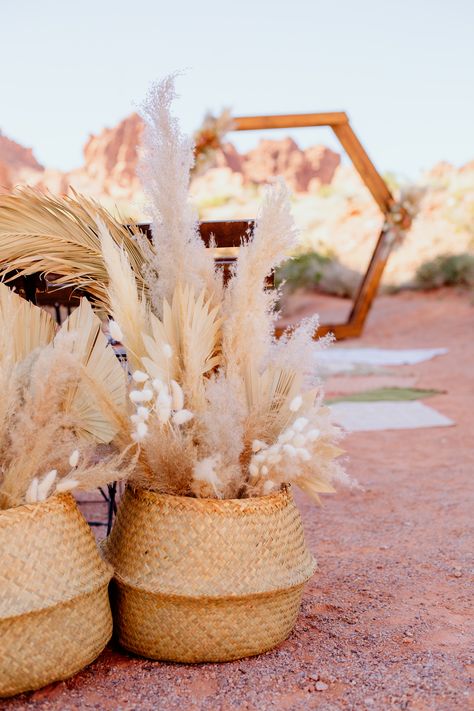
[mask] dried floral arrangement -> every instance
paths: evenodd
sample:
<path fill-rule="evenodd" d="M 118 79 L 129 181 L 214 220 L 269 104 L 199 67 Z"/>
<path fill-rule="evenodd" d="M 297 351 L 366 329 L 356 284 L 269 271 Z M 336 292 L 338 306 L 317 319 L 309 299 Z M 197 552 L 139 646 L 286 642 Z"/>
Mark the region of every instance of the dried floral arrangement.
<path fill-rule="evenodd" d="M 133 460 L 125 446 L 121 454 L 106 447 L 114 438 L 118 441 L 127 421 L 126 400 L 126 376 L 101 330 L 101 323 L 85 298 L 59 331 L 48 313 L 25 301 L 3 284 L 0 284 L 0 446 L 0 509 L 42 501 L 52 494 L 79 489 L 91 489 L 127 475 L 133 467 Z"/>
<path fill-rule="evenodd" d="M 285 257 L 297 238 L 285 186 L 279 182 L 267 190 L 251 241 L 244 235 L 235 270 L 227 284 L 199 236 L 197 218 L 188 198 L 189 180 L 194 158 L 192 142 L 182 134 L 170 108 L 175 95 L 173 77 L 152 88 L 144 105 L 145 132 L 140 174 L 152 217 L 153 243 L 137 237 L 144 256 L 142 273 L 148 289 L 141 288 L 125 248 L 118 246 L 104 223 L 99 222 L 99 234 L 108 275 L 107 302 L 103 305 L 113 317 L 112 335 L 126 346 L 134 385 L 129 397 L 136 409 L 132 416 L 133 437 L 140 447 L 139 464 L 131 480 L 158 492 L 201 497 L 236 498 L 267 494 L 292 481 L 316 499 L 321 492 L 332 492 L 334 479 L 345 479 L 337 457 L 342 453 L 336 443 L 340 434 L 330 421 L 328 410 L 322 405 L 322 392 L 314 376 L 315 318 L 306 321 L 276 341 L 274 335 L 276 292 L 266 288 L 266 277 Z"/>
<path fill-rule="evenodd" d="M 121 421 L 116 440 L 123 447 L 131 427 L 138 460 L 131 481 L 157 492 L 202 497 L 235 498 L 267 494 L 292 481 L 317 500 L 320 493 L 333 491 L 334 481 L 348 482 L 338 459 L 340 431 L 332 424 L 315 371 L 315 349 L 328 341 L 313 341 L 317 318 L 308 319 L 276 341 L 274 335 L 278 293 L 267 288 L 266 277 L 287 257 L 297 240 L 286 187 L 280 181 L 267 189 L 251 240 L 244 235 L 234 271 L 227 283 L 200 238 L 196 213 L 189 200 L 189 181 L 195 158 L 192 140 L 182 134 L 170 108 L 175 95 L 172 76 L 151 89 L 142 109 L 145 126 L 140 175 L 152 220 L 152 243 L 134 229 L 132 234 L 90 200 L 77 195 L 59 200 L 26 189 L 0 199 L 0 260 L 3 271 L 17 269 L 24 273 L 43 271 L 59 274 L 61 281 L 87 289 L 99 311 L 111 315 L 110 334 L 125 346 L 133 382 L 129 396 L 134 411 L 127 423 Z M 30 258 L 36 243 L 38 258 Z"/>

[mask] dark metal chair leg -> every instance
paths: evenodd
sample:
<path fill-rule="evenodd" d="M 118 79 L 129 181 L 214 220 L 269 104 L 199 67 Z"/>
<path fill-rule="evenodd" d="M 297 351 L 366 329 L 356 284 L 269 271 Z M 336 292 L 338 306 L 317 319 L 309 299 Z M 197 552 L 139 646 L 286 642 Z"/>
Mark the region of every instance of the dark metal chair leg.
<path fill-rule="evenodd" d="M 109 497 L 108 506 L 107 534 L 108 536 L 110 533 L 112 528 L 113 518 L 117 510 L 116 503 L 117 482 L 113 482 L 112 484 L 107 485 Z"/>

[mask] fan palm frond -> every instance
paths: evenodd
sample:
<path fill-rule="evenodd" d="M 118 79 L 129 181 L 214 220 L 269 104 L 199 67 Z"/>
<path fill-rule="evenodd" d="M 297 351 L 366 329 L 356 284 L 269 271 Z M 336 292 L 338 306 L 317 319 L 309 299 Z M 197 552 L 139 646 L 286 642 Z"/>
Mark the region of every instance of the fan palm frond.
<path fill-rule="evenodd" d="M 94 314 L 90 305 L 86 299 L 81 299 L 80 304 L 63 325 L 55 339 L 55 345 L 66 349 L 82 364 L 83 374 L 76 383 L 71 384 L 65 404 L 65 409 L 73 418 L 77 432 L 82 436 L 103 443 L 109 443 L 118 432 L 117 413 L 125 413 L 126 403 L 126 375 L 101 329 L 101 322 Z M 66 334 L 73 334 L 73 338 L 68 338 Z"/>
<path fill-rule="evenodd" d="M 93 200 L 75 193 L 70 197 L 55 197 L 49 194 L 44 194 L 30 187 L 23 187 L 7 195 L 0 195 L 0 273 L 4 275 L 16 270 L 23 275 L 38 273 L 55 276 L 55 285 L 73 285 L 85 291 L 97 306 L 107 311 L 109 306 L 107 295 L 108 275 L 98 234 L 97 219 L 101 220 L 106 226 L 114 242 L 126 251 L 139 290 L 147 290 L 141 274 L 144 257 L 138 242 L 127 228 L 118 221 L 104 208 Z"/>
<path fill-rule="evenodd" d="M 220 364 L 220 348 L 222 320 L 219 315 L 219 307 L 213 307 L 203 291 L 197 297 L 192 287 L 180 285 L 174 291 L 171 304 L 163 300 L 163 321 L 154 316 L 150 317 L 152 334 L 144 337 L 148 355 L 142 359 L 142 363 L 151 376 L 166 380 L 173 378 L 180 382 L 189 400 L 189 404 L 196 412 L 203 404 L 204 390 L 203 377 Z M 169 346 L 168 353 L 165 346 Z"/>
<path fill-rule="evenodd" d="M 0 362 L 9 358 L 12 364 L 17 363 L 25 358 L 38 347 L 49 344 L 53 339 L 55 332 L 55 324 L 49 313 L 25 300 L 5 285 L 0 283 Z"/>
<path fill-rule="evenodd" d="M 244 379 L 248 411 L 252 414 L 249 419 L 247 439 L 262 438 L 267 438 L 271 441 L 286 427 L 292 416 L 290 409 L 290 404 L 293 398 L 301 392 L 302 378 L 296 371 L 270 366 L 260 373 L 252 362 L 249 362 L 244 371 Z"/>

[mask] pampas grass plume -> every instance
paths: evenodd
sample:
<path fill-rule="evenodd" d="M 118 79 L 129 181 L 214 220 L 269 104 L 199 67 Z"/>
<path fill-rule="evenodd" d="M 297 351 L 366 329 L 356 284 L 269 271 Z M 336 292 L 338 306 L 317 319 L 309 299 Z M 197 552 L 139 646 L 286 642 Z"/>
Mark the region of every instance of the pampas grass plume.
<path fill-rule="evenodd" d="M 193 485 L 193 489 L 198 495 L 211 496 L 219 496 L 221 482 L 215 470 L 220 461 L 220 457 L 217 454 L 206 458 L 197 462 L 196 463 L 193 470 L 193 477 L 194 481 Z"/>

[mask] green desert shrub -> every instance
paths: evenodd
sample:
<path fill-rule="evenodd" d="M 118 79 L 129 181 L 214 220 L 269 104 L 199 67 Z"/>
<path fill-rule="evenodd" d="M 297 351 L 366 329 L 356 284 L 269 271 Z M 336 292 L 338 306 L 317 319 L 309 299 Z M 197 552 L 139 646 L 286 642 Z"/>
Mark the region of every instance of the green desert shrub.
<path fill-rule="evenodd" d="M 277 271 L 275 275 L 275 281 L 278 286 L 284 281 L 290 289 L 299 288 L 309 288 L 316 287 L 319 283 L 323 274 L 324 268 L 332 259 L 315 252 L 311 252 L 293 257 L 284 263 Z"/>
<path fill-rule="evenodd" d="M 293 291 L 299 288 L 308 289 L 316 289 L 321 292 L 342 297 L 352 297 L 359 286 L 361 275 L 357 272 L 345 266 L 335 259 L 316 252 L 312 252 L 298 255 L 287 261 L 276 271 L 275 282 L 277 286 L 284 282 L 286 290 Z"/>
<path fill-rule="evenodd" d="M 415 278 L 415 286 L 422 289 L 427 289 L 436 288 L 444 286 L 461 286 L 474 287 L 474 254 L 466 253 L 452 255 L 440 255 L 434 259 L 423 264 L 418 268 Z"/>

